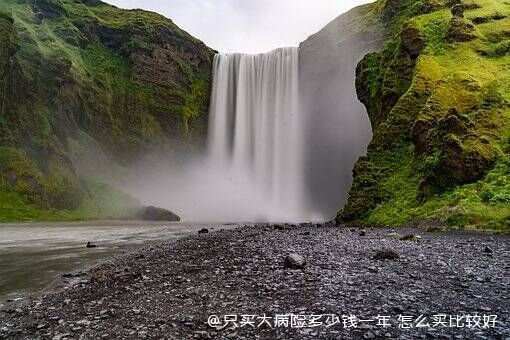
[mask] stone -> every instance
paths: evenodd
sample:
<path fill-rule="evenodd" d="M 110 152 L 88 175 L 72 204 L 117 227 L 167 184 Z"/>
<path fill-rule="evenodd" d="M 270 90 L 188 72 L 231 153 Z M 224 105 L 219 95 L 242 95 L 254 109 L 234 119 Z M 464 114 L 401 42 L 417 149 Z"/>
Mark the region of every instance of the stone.
<path fill-rule="evenodd" d="M 170 211 L 165 209 L 152 206 L 150 206 L 143 208 L 140 214 L 143 221 L 157 221 L 178 222 L 181 220 L 179 216 Z"/>
<path fill-rule="evenodd" d="M 397 252 L 393 250 L 389 249 L 383 249 L 379 251 L 373 256 L 374 261 L 375 260 L 397 260 L 400 258 L 400 254 Z"/>
<path fill-rule="evenodd" d="M 401 241 L 418 241 L 422 238 L 421 237 L 413 234 L 409 234 L 401 237 L 400 238 Z"/>
<path fill-rule="evenodd" d="M 365 230 L 362 230 L 359 232 L 359 236 L 363 237 L 367 235 L 366 231 Z"/>
<path fill-rule="evenodd" d="M 197 233 L 201 234 L 205 234 L 209 233 L 209 230 L 206 228 L 204 228 L 198 231 L 200 232 Z"/>
<path fill-rule="evenodd" d="M 488 246 L 486 246 L 484 250 L 484 253 L 487 254 L 493 254 L 494 252 L 494 250 Z"/>
<path fill-rule="evenodd" d="M 98 246 L 91 243 L 92 242 L 87 242 L 86 247 L 87 248 L 97 248 Z"/>
<path fill-rule="evenodd" d="M 80 320 L 77 322 L 76 323 L 77 326 L 88 326 L 90 325 L 90 321 L 86 319 L 81 319 L 83 320 Z"/>
<path fill-rule="evenodd" d="M 464 18 L 464 16 L 465 6 L 462 4 L 457 4 L 452 7 L 451 12 L 454 17 L 457 17 Z"/>
<path fill-rule="evenodd" d="M 285 268 L 292 269 L 304 269 L 306 265 L 306 260 L 303 256 L 296 254 L 290 254 L 285 258 L 284 263 Z"/>
<path fill-rule="evenodd" d="M 281 231 L 285 230 L 285 227 L 282 225 L 275 225 L 273 226 L 274 230 L 278 230 Z"/>

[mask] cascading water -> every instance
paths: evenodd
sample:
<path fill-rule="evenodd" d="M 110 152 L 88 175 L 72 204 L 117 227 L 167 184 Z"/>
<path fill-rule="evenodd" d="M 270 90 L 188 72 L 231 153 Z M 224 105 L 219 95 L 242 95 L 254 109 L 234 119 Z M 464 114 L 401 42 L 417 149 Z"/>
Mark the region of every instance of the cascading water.
<path fill-rule="evenodd" d="M 298 48 L 283 48 L 264 54 L 253 55 L 233 54 L 217 54 L 214 60 L 214 78 L 210 113 L 208 161 L 213 168 L 221 169 L 220 173 L 228 179 L 231 189 L 246 193 L 255 205 L 251 207 L 256 218 L 275 221 L 303 220 L 304 216 L 304 180 L 303 176 L 304 170 L 302 136 L 302 118 L 299 113 L 298 78 L 299 69 L 298 60 Z"/>
<path fill-rule="evenodd" d="M 176 148 L 175 152 L 162 154 L 160 149 L 126 170 L 127 176 L 118 176 L 119 169 L 112 165 L 112 175 L 94 166 L 86 176 L 100 177 L 142 200 L 143 204 L 163 207 L 175 212 L 188 222 L 299 222 L 331 220 L 346 201 L 352 181 L 352 166 L 366 151 L 372 135 L 370 123 L 365 108 L 356 98 L 355 67 L 365 54 L 382 47 L 377 36 L 351 34 L 349 16 L 339 18 L 301 44 L 299 48 L 286 48 L 259 55 L 219 54 L 214 59 L 214 74 L 210 113 L 208 149 L 205 155 L 197 148 Z M 97 161 L 86 161 L 85 169 L 89 169 L 91 164 L 103 164 L 106 157 L 98 157 L 101 152 L 90 152 Z"/>
<path fill-rule="evenodd" d="M 131 182 L 122 186 L 135 196 L 144 199 L 144 203 L 168 208 L 181 216 L 184 221 L 203 222 L 290 222 L 324 221 L 332 219 L 345 200 L 351 180 L 352 165 L 364 152 L 370 136 L 370 125 L 362 105 L 355 99 L 354 72 L 357 59 L 351 56 L 349 45 L 342 47 L 328 39 L 316 38 L 298 48 L 286 48 L 259 55 L 219 54 L 214 58 L 207 155 L 190 153 L 164 157 L 157 153 L 155 159 L 142 162 L 139 169 L 134 169 Z"/>

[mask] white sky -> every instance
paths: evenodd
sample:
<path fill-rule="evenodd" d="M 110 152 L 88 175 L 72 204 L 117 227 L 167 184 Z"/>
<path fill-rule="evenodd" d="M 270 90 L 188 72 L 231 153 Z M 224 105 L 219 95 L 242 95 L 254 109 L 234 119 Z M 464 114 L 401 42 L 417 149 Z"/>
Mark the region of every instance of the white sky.
<path fill-rule="evenodd" d="M 355 6 L 374 1 L 368 0 L 104 0 L 121 8 L 140 8 L 157 12 L 171 19 L 180 27 L 196 37 L 202 40 L 209 46 L 221 52 L 259 53 L 268 51 L 278 47 L 295 46 L 320 29 L 333 19 Z"/>

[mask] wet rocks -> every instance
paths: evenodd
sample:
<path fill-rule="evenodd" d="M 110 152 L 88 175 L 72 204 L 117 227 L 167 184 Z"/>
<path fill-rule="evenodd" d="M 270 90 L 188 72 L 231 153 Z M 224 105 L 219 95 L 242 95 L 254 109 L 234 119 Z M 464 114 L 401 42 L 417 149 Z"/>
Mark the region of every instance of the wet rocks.
<path fill-rule="evenodd" d="M 180 221 L 180 217 L 172 212 L 168 210 L 152 206 L 148 206 L 143 209 L 140 213 L 141 218 L 145 221 L 159 221 L 178 222 Z"/>
<path fill-rule="evenodd" d="M 284 260 L 284 267 L 288 269 L 298 270 L 300 269 L 304 269 L 306 265 L 306 260 L 303 256 L 296 254 L 291 254 L 287 256 L 286 256 Z"/>
<path fill-rule="evenodd" d="M 494 251 L 491 247 L 487 246 L 484 248 L 484 253 L 487 254 L 493 254 L 494 252 Z"/>
<path fill-rule="evenodd" d="M 340 327 L 313 329 L 229 328 L 219 330 L 207 326 L 208 316 L 218 313 L 221 320 L 224 313 L 252 313 L 271 316 L 282 313 L 327 314 L 333 311 L 342 311 L 348 306 L 346 313 L 372 318 L 381 315 L 432 315 L 448 300 L 446 313 L 478 312 L 482 314 L 497 314 L 502 322 L 499 328 L 478 331 L 477 338 L 504 339 L 510 336 L 509 313 L 503 298 L 510 295 L 508 273 L 510 258 L 510 236 L 466 233 L 460 232 L 426 234 L 426 242 L 403 242 L 397 237 L 387 237 L 396 230 L 403 235 L 416 235 L 424 231 L 424 226 L 403 229 L 377 228 L 369 229 L 370 238 L 358 238 L 359 228 L 347 233 L 339 228 L 317 228 L 313 226 L 301 226 L 280 231 L 268 226 L 261 228 L 247 226 L 233 231 L 225 230 L 211 233 L 206 237 L 196 234 L 183 239 L 163 243 L 114 258 L 87 272 L 92 277 L 89 285 L 79 285 L 26 302 L 25 313 L 0 313 L 0 338 L 26 338 L 45 339 L 57 334 L 78 339 L 121 338 L 165 338 L 186 339 L 197 338 L 296 339 L 381 338 L 423 339 L 424 329 L 398 329 L 398 318 L 392 318 L 393 328 L 359 327 L 358 332 Z M 434 338 L 473 338 L 473 329 L 434 329 Z M 388 249 L 392 259 L 401 254 L 399 261 L 378 262 L 370 259 L 376 252 L 386 250 L 381 258 L 387 259 Z M 306 264 L 303 270 L 290 270 L 283 265 L 287 257 L 291 263 Z M 498 256 L 484 256 L 485 246 L 497 251 Z M 40 324 L 48 326 L 40 330 L 35 327 Z"/>
<path fill-rule="evenodd" d="M 392 260 L 392 261 L 400 259 L 400 254 L 397 252 L 393 250 L 389 249 L 381 249 L 383 250 L 379 250 L 373 257 L 374 260 Z"/>
<path fill-rule="evenodd" d="M 418 241 L 422 239 L 422 237 L 418 235 L 410 234 L 408 234 L 401 237 L 400 238 L 401 241 Z"/>
<path fill-rule="evenodd" d="M 87 242 L 86 247 L 87 248 L 97 248 L 98 246 L 94 244 L 90 243 L 92 242 Z"/>

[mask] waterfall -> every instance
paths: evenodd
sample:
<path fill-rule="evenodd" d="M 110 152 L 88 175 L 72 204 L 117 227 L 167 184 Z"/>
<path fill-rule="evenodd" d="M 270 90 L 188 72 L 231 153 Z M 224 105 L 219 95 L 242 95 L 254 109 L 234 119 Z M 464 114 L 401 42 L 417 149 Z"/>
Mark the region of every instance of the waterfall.
<path fill-rule="evenodd" d="M 299 72 L 298 57 L 298 48 L 281 48 L 265 54 L 252 55 L 236 54 L 219 54 L 215 56 L 213 74 L 214 79 L 211 100 L 208 147 L 208 160 L 213 168 L 219 169 L 222 177 L 228 179 L 228 187 L 223 194 L 228 195 L 235 191 L 252 204 L 252 215 L 245 218 L 256 218 L 274 221 L 299 221 L 304 219 L 304 174 L 302 118 L 299 111 L 298 76 Z"/>

